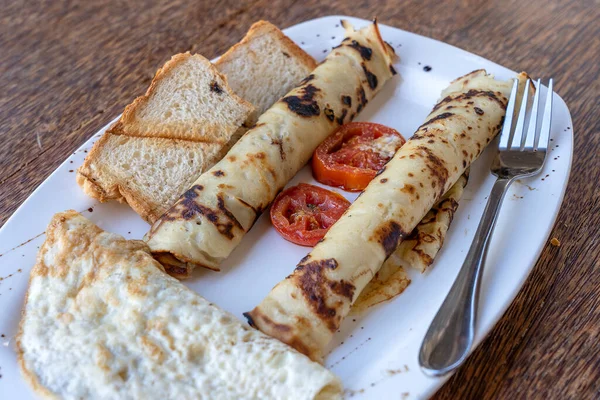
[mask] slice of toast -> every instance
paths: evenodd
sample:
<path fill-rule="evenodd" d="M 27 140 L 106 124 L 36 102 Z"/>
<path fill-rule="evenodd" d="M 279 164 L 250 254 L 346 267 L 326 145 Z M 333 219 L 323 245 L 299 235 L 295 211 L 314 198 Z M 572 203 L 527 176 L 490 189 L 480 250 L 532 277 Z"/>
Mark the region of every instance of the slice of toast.
<path fill-rule="evenodd" d="M 101 201 L 116 200 L 127 203 L 146 221 L 151 222 L 158 218 L 199 175 L 218 161 L 256 118 L 255 108 L 248 102 L 240 98 L 229 88 L 226 78 L 203 56 L 186 53 L 176 55 L 159 70 L 145 95 L 138 98 L 126 108 L 122 116 L 94 146 L 77 173 L 77 182 L 87 194 Z"/>
<path fill-rule="evenodd" d="M 257 108 L 259 116 L 282 96 L 294 87 L 312 71 L 317 67 L 316 61 L 290 39 L 274 25 L 266 21 L 260 21 L 253 24 L 242 41 L 230 48 L 214 65 L 227 76 L 229 84 L 236 94 L 253 104 Z"/>
<path fill-rule="evenodd" d="M 210 167 L 222 157 L 227 148 L 219 144 L 161 138 L 136 137 L 106 133 L 95 145 L 89 154 L 83 166 L 78 170 L 77 181 L 86 194 L 103 202 L 114 199 L 127 203 L 143 218 L 149 222 L 156 220 L 166 211 L 167 205 L 175 203 L 180 193 L 184 192 L 205 169 Z"/>
<path fill-rule="evenodd" d="M 150 224 L 160 217 L 193 182 L 200 175 L 218 161 L 254 121 L 258 113 L 249 112 L 252 102 L 261 113 L 292 88 L 315 68 L 316 62 L 272 24 L 261 21 L 254 24 L 241 42 L 235 45 L 213 66 L 203 57 L 187 53 L 174 56 L 157 74 L 146 94 L 127 107 L 119 121 L 96 143 L 77 173 L 77 181 L 86 194 L 102 202 L 113 200 L 127 203 Z"/>
<path fill-rule="evenodd" d="M 133 103 L 127 106 L 118 122 L 110 129 L 112 133 L 143 137 L 155 137 L 224 144 L 228 143 L 237 130 L 245 124 L 249 126 L 255 119 L 254 106 L 238 96 L 229 88 L 226 78 L 206 59 L 200 55 L 187 53 L 174 55 L 156 74 L 146 94 L 135 99 Z"/>

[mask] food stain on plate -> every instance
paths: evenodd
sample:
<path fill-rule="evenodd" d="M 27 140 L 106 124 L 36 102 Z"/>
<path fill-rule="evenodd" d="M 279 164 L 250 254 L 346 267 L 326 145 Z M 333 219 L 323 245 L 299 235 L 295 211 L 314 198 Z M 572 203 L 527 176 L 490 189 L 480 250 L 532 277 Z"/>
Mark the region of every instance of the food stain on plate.
<path fill-rule="evenodd" d="M 327 366 L 328 369 L 330 369 L 344 361 L 346 358 L 358 350 L 362 347 L 367 343 L 373 339 L 369 337 L 344 356 L 337 361 Z M 343 343 L 344 342 L 340 343 L 343 344 Z"/>
<path fill-rule="evenodd" d="M 10 274 L 6 276 L 2 277 L 0 277 L 0 284 L 5 280 L 12 277 L 17 274 L 22 272 L 22 270 L 20 267 L 17 271 Z"/>
<path fill-rule="evenodd" d="M 384 375 L 381 379 L 371 382 L 366 388 L 356 389 L 347 389 L 343 392 L 349 397 L 353 397 L 357 394 L 362 394 L 366 392 L 370 388 L 374 387 L 383 382 L 401 373 L 405 373 L 409 372 L 409 367 L 405 364 L 403 368 L 393 369 L 388 369 L 384 371 Z M 402 393 L 402 398 L 406 398 L 410 396 L 409 392 Z"/>
<path fill-rule="evenodd" d="M 538 189 L 531 186 L 525 183 L 520 179 L 517 179 L 515 182 L 521 185 L 526 187 L 531 191 L 537 191 Z"/>
<path fill-rule="evenodd" d="M 0 257 L 1 257 L 21 247 L 26 245 L 32 241 L 45 234 L 45 231 L 41 233 L 16 246 L 12 248 L 1 254 L 0 253 Z"/>

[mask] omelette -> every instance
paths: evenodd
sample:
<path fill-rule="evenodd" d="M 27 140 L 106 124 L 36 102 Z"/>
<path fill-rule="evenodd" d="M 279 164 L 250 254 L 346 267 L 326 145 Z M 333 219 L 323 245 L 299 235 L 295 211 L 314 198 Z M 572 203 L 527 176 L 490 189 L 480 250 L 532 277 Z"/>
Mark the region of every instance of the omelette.
<path fill-rule="evenodd" d="M 179 278 L 187 278 L 195 266 L 218 270 L 220 264 L 240 242 L 242 238 L 289 180 L 307 163 L 316 147 L 340 126 L 352 120 L 396 72 L 392 64 L 395 56 L 392 48 L 383 41 L 375 22 L 357 31 L 348 22 L 343 22 L 346 32 L 341 44 L 334 49 L 319 66 L 294 89 L 278 101 L 260 117 L 254 128 L 249 130 L 232 148 L 223 159 L 199 177 L 192 186 L 151 228 L 145 238 L 153 254 L 164 266 L 168 273 Z"/>
<path fill-rule="evenodd" d="M 409 235 L 431 208 L 456 182 L 500 130 L 512 85 L 512 81 L 498 81 L 483 70 L 477 70 L 455 80 L 442 93 L 442 98 L 413 136 L 399 150 L 309 254 L 301 260 L 291 275 L 274 287 L 262 302 L 246 315 L 250 323 L 262 331 L 291 345 L 314 360 L 321 361 L 324 349 L 350 310 L 351 306 L 385 261 Z M 518 78 L 524 80 L 527 75 L 521 74 Z"/>
<path fill-rule="evenodd" d="M 17 340 L 18 359 L 23 375 L 37 393 L 47 398 L 79 399 L 341 399 L 341 383 L 332 373 L 290 347 L 249 327 L 184 286 L 177 280 L 164 273 L 161 265 L 152 258 L 148 247 L 143 241 L 127 240 L 118 235 L 105 232 L 73 210 L 54 215 L 46 232 L 47 237 L 32 271 Z"/>

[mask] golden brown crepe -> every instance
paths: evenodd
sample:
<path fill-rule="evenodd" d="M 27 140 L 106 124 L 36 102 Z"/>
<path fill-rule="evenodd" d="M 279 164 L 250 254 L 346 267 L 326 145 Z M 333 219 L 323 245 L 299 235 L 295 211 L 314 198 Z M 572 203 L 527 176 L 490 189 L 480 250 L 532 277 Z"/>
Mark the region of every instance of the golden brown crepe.
<path fill-rule="evenodd" d="M 413 268 L 423 273 L 432 263 L 435 257 L 443 244 L 446 233 L 456 211 L 465 186 L 468 180 L 468 174 L 463 174 L 456 183 L 434 206 L 426 215 L 408 237 L 401 242 L 395 253 L 401 261 L 401 266 Z"/>
<path fill-rule="evenodd" d="M 293 273 L 277 285 L 261 303 L 247 315 L 250 323 L 264 332 L 289 344 L 315 360 L 321 360 L 323 350 L 339 327 L 342 320 L 348 313 L 352 304 L 382 265 L 385 259 L 390 256 L 440 198 L 453 185 L 499 131 L 502 123 L 512 83 L 498 81 L 481 69 L 457 79 L 442 93 L 442 98 L 413 136 L 396 154 L 340 219 L 331 228 L 324 238 L 298 265 Z"/>
<path fill-rule="evenodd" d="M 181 278 L 188 277 L 193 267 L 199 266 L 218 270 L 220 262 L 230 254 L 253 224 L 258 216 L 272 201 L 276 195 L 308 160 L 317 146 L 339 126 L 352 120 L 395 73 L 392 63 L 394 57 L 393 50 L 382 41 L 376 22 L 358 31 L 345 23 L 346 37 L 302 83 L 276 103 L 260 117 L 255 127 L 246 133 L 219 163 L 203 174 L 172 208 L 153 225 L 146 239 L 153 253 L 171 275 Z"/>
<path fill-rule="evenodd" d="M 363 290 L 357 300 L 352 304 L 351 313 L 355 314 L 359 314 L 371 307 L 391 299 L 401 294 L 407 288 L 411 281 L 402 264 L 403 262 L 395 252 L 386 261 Z"/>
<path fill-rule="evenodd" d="M 411 282 L 405 271 L 405 267 L 418 270 L 422 273 L 431 265 L 442 246 L 447 232 L 457 208 L 468 180 L 468 172 L 465 172 L 444 196 L 439 200 L 419 223 L 407 238 L 402 241 L 396 250 L 383 264 L 360 294 L 358 298 L 352 305 L 351 313 L 360 313 L 372 306 L 390 300 L 402 293 Z"/>

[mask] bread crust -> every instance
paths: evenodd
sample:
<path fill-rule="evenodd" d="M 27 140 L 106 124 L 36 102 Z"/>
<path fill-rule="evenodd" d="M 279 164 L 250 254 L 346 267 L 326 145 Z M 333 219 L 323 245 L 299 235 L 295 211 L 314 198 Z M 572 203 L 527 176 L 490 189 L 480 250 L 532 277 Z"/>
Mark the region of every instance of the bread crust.
<path fill-rule="evenodd" d="M 141 217 L 150 224 L 157 220 L 162 215 L 154 207 L 142 198 L 138 196 L 136 192 L 132 190 L 123 184 L 117 183 L 109 187 L 108 191 L 105 190 L 92 179 L 78 169 L 76 178 L 78 184 L 87 195 L 102 202 L 106 202 L 111 200 L 115 200 L 121 203 L 126 203 Z"/>
<path fill-rule="evenodd" d="M 210 61 L 198 54 L 193 55 L 189 52 L 174 55 L 163 67 L 158 69 L 149 87 L 144 95 L 138 97 L 130 104 L 125 109 L 120 119 L 114 125 L 109 128 L 109 132 L 117 134 L 124 134 L 129 136 L 152 137 L 186 140 L 195 142 L 220 143 L 219 139 L 191 137 L 181 137 L 179 133 L 175 131 L 154 132 L 150 135 L 137 128 L 135 116 L 138 110 L 148 102 L 160 84 L 162 80 L 168 76 L 172 70 L 192 57 L 204 65 L 215 75 L 224 81 L 225 85 L 222 89 L 239 104 L 251 112 L 255 108 L 252 104 L 236 95 L 227 84 L 227 79 L 225 75 L 220 73 Z M 252 115 L 251 120 L 246 122 L 253 123 L 255 118 Z"/>
<path fill-rule="evenodd" d="M 108 181 L 97 175 L 92 168 L 93 164 L 98 163 L 110 138 L 116 135 L 144 138 L 146 140 L 171 140 L 174 146 L 180 146 L 184 143 L 205 143 L 209 145 L 219 145 L 223 147 L 219 156 L 223 156 L 256 120 L 256 116 L 253 112 L 243 125 L 232 136 L 228 143 L 222 142 L 216 134 L 212 137 L 192 137 L 188 135 L 182 138 L 182 133 L 175 129 L 158 132 L 150 132 L 140 129 L 136 120 L 136 113 L 147 104 L 156 91 L 162 80 L 169 76 L 173 69 L 193 56 L 205 65 L 210 71 L 224 81 L 224 91 L 243 107 L 254 110 L 254 106 L 249 102 L 235 94 L 228 84 L 226 76 L 218 71 L 218 66 L 233 61 L 237 57 L 236 50 L 242 48 L 256 38 L 266 35 L 275 37 L 291 56 L 311 70 L 317 66 L 317 62 L 283 33 L 274 25 L 267 21 L 259 21 L 253 24 L 243 39 L 232 47 L 213 65 L 210 61 L 199 55 L 193 55 L 189 52 L 174 55 L 164 66 L 157 71 L 150 85 L 144 95 L 137 97 L 132 103 L 127 106 L 118 121 L 114 123 L 94 145 L 81 167 L 77 170 L 76 179 L 78 184 L 87 195 L 101 202 L 115 200 L 127 204 L 146 221 L 151 224 L 157 220 L 166 208 L 165 204 L 155 204 L 155 199 L 150 199 L 141 192 L 133 189 L 128 183 L 109 173 L 108 175 L 113 177 L 115 181 Z M 207 159 L 207 164 L 201 170 L 206 170 L 222 157 Z"/>
<path fill-rule="evenodd" d="M 279 41 L 283 42 L 284 46 L 307 67 L 311 70 L 315 69 L 317 65 L 316 60 L 302 49 L 273 24 L 264 20 L 260 20 L 252 25 L 247 33 L 242 40 L 234 45 L 224 54 L 223 54 L 215 64 L 217 66 L 233 61 L 237 49 L 244 46 L 257 37 L 265 35 L 274 34 Z"/>
<path fill-rule="evenodd" d="M 102 136 L 94 145 L 82 165 L 77 171 L 76 178 L 77 183 L 87 195 L 102 202 L 106 202 L 111 200 L 115 200 L 121 203 L 126 203 L 147 222 L 151 223 L 160 217 L 160 213 L 156 212 L 155 208 L 146 201 L 135 192 L 127 187 L 125 183 L 118 181 L 109 186 L 99 184 L 97 179 L 93 178 L 93 173 L 90 166 L 99 158 L 112 133 L 107 130 Z"/>
<path fill-rule="evenodd" d="M 107 202 L 113 200 L 127 204 L 139 215 L 147 222 L 151 224 L 158 219 L 167 208 L 157 204 L 148 201 L 135 190 L 128 185 L 127 181 L 115 178 L 114 182 L 106 182 L 96 178 L 92 166 L 105 150 L 105 146 L 112 137 L 120 136 L 110 132 L 106 132 L 93 146 L 81 167 L 77 170 L 76 177 L 77 184 L 81 187 L 85 194 L 101 202 Z M 163 142 L 166 147 L 171 142 L 177 146 L 195 146 L 199 143 L 178 139 L 152 138 L 145 137 L 141 140 L 154 140 Z M 216 156 L 205 160 L 205 169 L 210 167 L 223 156 L 231 145 L 227 143 Z M 129 137 L 129 135 L 122 135 Z"/>
<path fill-rule="evenodd" d="M 95 160 L 99 158 L 104 149 L 104 148 L 110 137 L 110 126 L 109 129 L 103 134 L 99 140 L 95 142 L 92 148 L 85 159 L 82 165 L 77 169 L 76 180 L 78 184 L 88 196 L 97 199 L 102 202 L 105 202 L 109 200 L 117 200 L 121 202 L 125 202 L 121 197 L 115 187 L 106 188 L 99 184 L 98 184 L 96 179 L 92 177 L 91 165 Z"/>
<path fill-rule="evenodd" d="M 160 217 L 162 213 L 161 205 L 152 204 L 139 193 L 129 187 L 126 182 L 122 182 L 116 179 L 114 183 L 103 182 L 99 177 L 95 177 L 91 167 L 101 156 L 110 137 L 114 135 L 122 135 L 130 137 L 142 137 L 148 139 L 166 139 L 178 143 L 186 142 L 195 143 L 220 144 L 226 149 L 230 147 L 230 143 L 222 143 L 218 140 L 208 140 L 204 138 L 183 138 L 178 136 L 176 132 L 165 131 L 159 134 L 149 135 L 136 129 L 135 116 L 137 110 L 148 102 L 160 83 L 176 67 L 190 58 L 194 57 L 209 68 L 211 72 L 220 77 L 225 83 L 223 90 L 237 102 L 249 110 L 254 110 L 254 106 L 250 103 L 236 95 L 227 84 L 227 79 L 204 57 L 187 52 L 174 55 L 156 74 L 145 94 L 136 98 L 125 110 L 119 120 L 111 126 L 93 146 L 81 167 L 77 171 L 76 179 L 78 184 L 87 195 L 102 202 L 114 200 L 127 204 L 148 223 L 152 223 Z M 250 117 L 244 124 L 254 123 L 255 117 L 252 111 Z M 242 136 L 236 131 L 235 136 Z M 211 166 L 207 164 L 205 169 Z"/>

